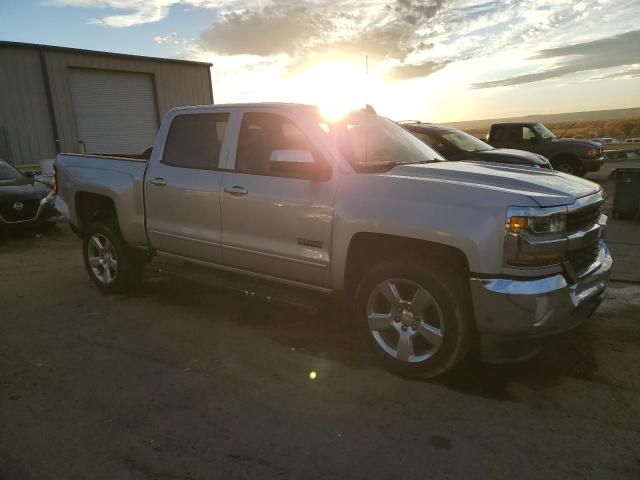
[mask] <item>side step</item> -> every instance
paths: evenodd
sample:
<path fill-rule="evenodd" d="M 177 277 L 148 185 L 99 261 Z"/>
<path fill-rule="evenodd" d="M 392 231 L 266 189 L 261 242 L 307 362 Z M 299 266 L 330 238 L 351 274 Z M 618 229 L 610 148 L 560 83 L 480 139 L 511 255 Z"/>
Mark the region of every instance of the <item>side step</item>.
<path fill-rule="evenodd" d="M 148 266 L 154 271 L 189 280 L 199 284 L 245 296 L 253 301 L 296 309 L 307 314 L 316 315 L 328 306 L 331 299 L 330 295 L 312 291 L 299 287 L 286 285 L 271 281 L 185 262 L 180 262 L 173 260 L 168 260 L 164 257 L 155 257 L 153 262 Z"/>

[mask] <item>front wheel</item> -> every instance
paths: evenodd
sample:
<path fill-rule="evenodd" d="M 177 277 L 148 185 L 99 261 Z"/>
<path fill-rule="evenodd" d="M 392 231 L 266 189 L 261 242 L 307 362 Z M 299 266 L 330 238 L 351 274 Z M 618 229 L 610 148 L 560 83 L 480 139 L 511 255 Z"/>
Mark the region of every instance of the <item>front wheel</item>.
<path fill-rule="evenodd" d="M 572 158 L 568 157 L 561 157 L 553 163 L 554 170 L 576 176 L 582 176 L 587 172 L 584 172 L 577 161 Z"/>
<path fill-rule="evenodd" d="M 109 293 L 120 293 L 134 286 L 141 280 L 144 264 L 137 253 L 127 246 L 117 228 L 107 223 L 97 222 L 90 226 L 83 237 L 83 256 L 86 269 L 91 279 L 102 292 Z"/>
<path fill-rule="evenodd" d="M 473 333 L 467 290 L 462 279 L 451 273 L 451 269 L 439 267 L 423 258 L 389 261 L 372 268 L 363 277 L 356 291 L 353 317 L 360 334 L 382 358 L 388 368 L 399 373 L 412 376 L 433 377 L 448 371 L 463 359 L 470 349 Z"/>

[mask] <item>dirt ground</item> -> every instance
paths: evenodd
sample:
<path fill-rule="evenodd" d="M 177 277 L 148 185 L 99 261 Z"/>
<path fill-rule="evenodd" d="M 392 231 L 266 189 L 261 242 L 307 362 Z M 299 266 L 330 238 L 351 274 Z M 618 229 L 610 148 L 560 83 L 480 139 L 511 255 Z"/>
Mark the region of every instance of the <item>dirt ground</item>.
<path fill-rule="evenodd" d="M 351 330 L 337 319 L 251 304 L 239 297 L 171 277 L 152 276 L 135 295 L 104 296 L 91 284 L 83 268 L 79 242 L 63 225 L 38 237 L 30 233 L 0 243 L 0 479 L 301 479 L 460 479 L 512 478 L 640 479 L 640 283 L 612 283 L 607 301 L 582 328 L 551 341 L 540 355 L 521 365 L 489 366 L 472 359 L 446 377 L 431 382 L 402 379 L 381 369 L 353 340 Z"/>

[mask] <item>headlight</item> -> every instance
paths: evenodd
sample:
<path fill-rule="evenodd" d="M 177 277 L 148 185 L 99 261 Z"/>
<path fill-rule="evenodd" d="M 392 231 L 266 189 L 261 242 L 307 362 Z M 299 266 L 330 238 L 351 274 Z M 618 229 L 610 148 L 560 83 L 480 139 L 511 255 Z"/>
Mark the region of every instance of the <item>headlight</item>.
<path fill-rule="evenodd" d="M 504 260 L 505 266 L 518 267 L 543 267 L 561 263 L 565 258 L 567 243 L 566 233 L 567 223 L 567 212 L 565 207 L 549 208 L 514 207 L 509 209 L 507 213 L 504 250 Z"/>
<path fill-rule="evenodd" d="M 597 149 L 590 149 L 586 152 L 588 157 L 596 157 L 598 153 Z"/>
<path fill-rule="evenodd" d="M 509 216 L 507 226 L 509 232 L 516 233 L 524 231 L 528 231 L 534 234 L 563 233 L 566 231 L 566 225 L 567 219 L 566 212 L 543 216 L 529 216 L 515 215 Z"/>

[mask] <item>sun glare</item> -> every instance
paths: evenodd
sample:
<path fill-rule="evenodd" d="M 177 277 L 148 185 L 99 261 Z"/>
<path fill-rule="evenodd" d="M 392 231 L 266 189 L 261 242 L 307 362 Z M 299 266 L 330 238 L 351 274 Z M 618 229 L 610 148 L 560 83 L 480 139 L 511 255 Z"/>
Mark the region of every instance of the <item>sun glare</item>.
<path fill-rule="evenodd" d="M 349 111 L 361 108 L 367 103 L 367 94 L 372 75 L 366 75 L 364 62 L 359 63 L 343 61 L 330 61 L 316 64 L 303 74 L 296 78 L 296 85 L 310 102 L 319 106 L 324 117 L 329 121 L 336 121 Z"/>

